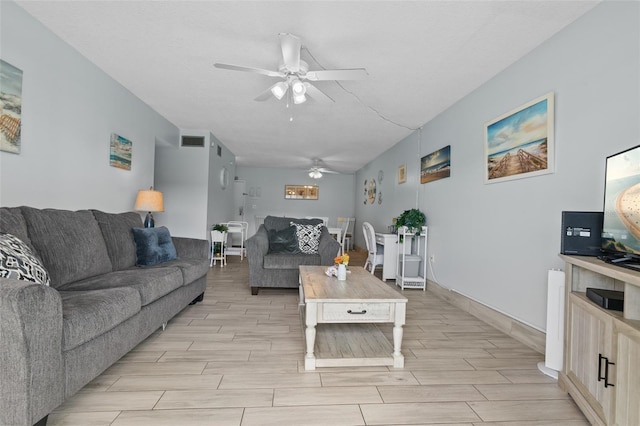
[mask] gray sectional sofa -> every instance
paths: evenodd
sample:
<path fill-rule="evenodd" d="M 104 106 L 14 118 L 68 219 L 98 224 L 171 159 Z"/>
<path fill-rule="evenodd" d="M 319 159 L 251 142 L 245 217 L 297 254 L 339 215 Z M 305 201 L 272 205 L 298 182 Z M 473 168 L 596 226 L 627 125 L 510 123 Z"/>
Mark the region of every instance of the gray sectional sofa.
<path fill-rule="evenodd" d="M 318 241 L 317 254 L 308 254 L 285 250 L 277 252 L 273 252 L 273 235 L 290 227 L 292 222 L 304 225 L 317 225 L 322 224 L 322 219 L 306 219 L 283 217 L 267 216 L 262 224 L 254 235 L 246 241 L 247 255 L 249 262 L 249 275 L 250 287 L 253 295 L 257 295 L 260 288 L 299 288 L 299 265 L 333 265 L 341 245 L 329 234 L 327 228 L 323 226 Z"/>
<path fill-rule="evenodd" d="M 0 426 L 44 424 L 49 413 L 195 300 L 201 299 L 206 287 L 206 275 L 209 269 L 207 240 L 171 238 L 178 258 L 154 266 L 136 267 L 137 255 L 132 229 L 144 226 L 138 213 L 110 214 L 94 210 L 72 211 L 18 207 L 0 209 L 0 233 L 14 235 L 26 244 L 42 262 L 50 278 L 50 286 L 11 278 L 0 278 Z"/>

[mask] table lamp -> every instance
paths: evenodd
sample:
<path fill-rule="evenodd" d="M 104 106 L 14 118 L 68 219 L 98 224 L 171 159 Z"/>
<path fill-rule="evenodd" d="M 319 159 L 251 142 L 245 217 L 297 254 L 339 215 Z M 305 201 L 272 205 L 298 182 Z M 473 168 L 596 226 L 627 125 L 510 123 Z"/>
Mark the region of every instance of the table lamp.
<path fill-rule="evenodd" d="M 149 190 L 139 190 L 137 196 L 134 208 L 137 211 L 148 211 L 144 223 L 144 228 L 150 228 L 154 227 L 154 220 L 151 212 L 163 212 L 164 210 L 163 196 L 162 192 L 153 190 L 153 186 L 151 186 Z"/>

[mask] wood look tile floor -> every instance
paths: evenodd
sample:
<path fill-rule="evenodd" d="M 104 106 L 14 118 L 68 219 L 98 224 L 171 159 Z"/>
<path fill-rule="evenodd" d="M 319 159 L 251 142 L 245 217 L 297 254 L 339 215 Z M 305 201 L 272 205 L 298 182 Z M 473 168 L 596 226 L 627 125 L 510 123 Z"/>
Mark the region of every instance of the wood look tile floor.
<path fill-rule="evenodd" d="M 556 382 L 538 371 L 537 364 L 543 356 L 485 323 L 432 295 L 429 291 L 406 290 L 402 293 L 409 299 L 403 343 L 405 369 L 386 367 L 322 368 L 309 372 L 304 370 L 303 332 L 299 315 L 297 290 L 261 290 L 258 296 L 252 296 L 248 284 L 248 262 L 233 256 L 226 267 L 215 266 L 210 270 L 204 302 L 188 307 L 172 320 L 165 331 L 159 330 L 49 415 L 49 425 L 175 426 L 360 425 L 549 426 L 553 425 L 584 426 L 589 424 L 569 396 L 557 387 Z M 363 265 L 364 257 L 358 253 L 352 253 L 352 265 Z M 390 338 L 392 325 L 380 325 L 383 332 Z"/>

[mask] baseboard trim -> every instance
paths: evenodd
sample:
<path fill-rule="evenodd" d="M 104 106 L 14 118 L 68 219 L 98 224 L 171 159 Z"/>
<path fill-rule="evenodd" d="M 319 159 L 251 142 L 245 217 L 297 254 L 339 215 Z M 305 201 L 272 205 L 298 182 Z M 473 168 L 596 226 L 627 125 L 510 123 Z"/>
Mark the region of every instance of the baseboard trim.
<path fill-rule="evenodd" d="M 427 279 L 427 290 L 431 292 L 438 297 L 472 315 L 515 339 L 541 354 L 545 353 L 546 336 L 545 333 L 493 309 L 459 293 L 443 287 L 437 283 Z"/>

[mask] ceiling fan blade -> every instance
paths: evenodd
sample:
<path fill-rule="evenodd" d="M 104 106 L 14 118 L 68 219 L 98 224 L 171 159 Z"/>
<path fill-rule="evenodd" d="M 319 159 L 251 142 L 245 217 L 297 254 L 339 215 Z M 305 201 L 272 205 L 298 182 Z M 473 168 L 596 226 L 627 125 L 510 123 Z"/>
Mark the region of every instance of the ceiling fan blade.
<path fill-rule="evenodd" d="M 274 86 L 272 86 L 270 87 L 259 95 L 253 100 L 258 101 L 265 101 L 272 97 L 273 95 L 271 91 L 271 88 Z"/>
<path fill-rule="evenodd" d="M 317 170 L 321 172 L 321 173 L 334 174 L 339 174 L 341 173 L 333 170 L 330 170 L 322 168 L 321 168 Z"/>
<path fill-rule="evenodd" d="M 213 65 L 217 68 L 230 70 L 237 71 L 249 72 L 254 73 L 265 75 L 272 77 L 279 77 L 283 78 L 285 77 L 284 73 L 278 71 L 274 71 L 257 68 L 251 67 L 247 67 L 235 65 L 218 63 L 216 63 Z"/>
<path fill-rule="evenodd" d="M 321 104 L 330 104 L 334 102 L 334 100 L 310 83 L 305 82 L 304 84 L 306 88 L 306 95 L 310 97 L 317 102 Z"/>
<path fill-rule="evenodd" d="M 300 57 L 301 41 L 298 37 L 288 33 L 279 33 L 283 58 L 283 63 L 288 70 L 294 73 L 300 71 Z"/>
<path fill-rule="evenodd" d="M 368 74 L 365 68 L 357 68 L 355 69 L 329 70 L 323 70 L 311 71 L 307 72 L 305 78 L 310 81 L 331 80 L 356 80 L 364 78 L 369 75 Z"/>

